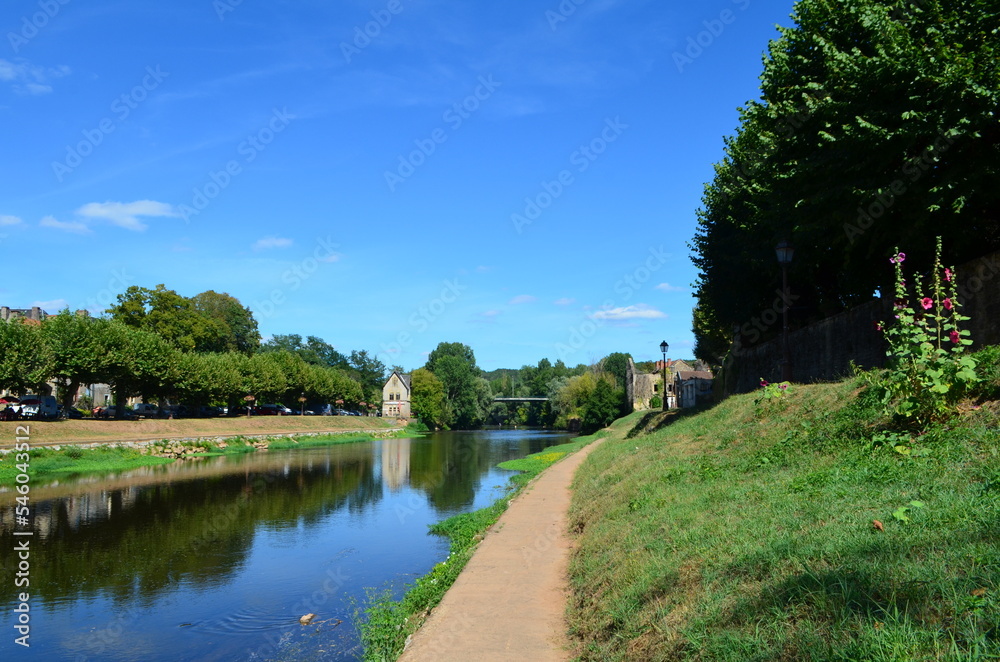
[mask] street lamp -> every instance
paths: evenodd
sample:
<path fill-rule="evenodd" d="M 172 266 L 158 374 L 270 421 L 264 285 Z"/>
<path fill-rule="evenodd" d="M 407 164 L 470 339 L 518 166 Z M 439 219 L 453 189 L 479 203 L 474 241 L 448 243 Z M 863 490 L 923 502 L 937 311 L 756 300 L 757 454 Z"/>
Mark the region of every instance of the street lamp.
<path fill-rule="evenodd" d="M 792 261 L 794 253 L 794 248 L 788 240 L 781 240 L 775 248 L 777 260 L 782 269 L 782 285 L 783 297 L 786 303 L 783 308 L 782 373 L 782 381 L 792 381 L 792 367 L 788 335 L 788 300 L 787 267 Z"/>
<path fill-rule="evenodd" d="M 667 385 L 666 354 L 669 348 L 667 341 L 661 341 L 660 346 L 661 352 L 663 356 L 662 369 L 663 379 L 662 408 L 663 412 L 668 410 L 668 399 L 667 395 L 668 389 Z"/>

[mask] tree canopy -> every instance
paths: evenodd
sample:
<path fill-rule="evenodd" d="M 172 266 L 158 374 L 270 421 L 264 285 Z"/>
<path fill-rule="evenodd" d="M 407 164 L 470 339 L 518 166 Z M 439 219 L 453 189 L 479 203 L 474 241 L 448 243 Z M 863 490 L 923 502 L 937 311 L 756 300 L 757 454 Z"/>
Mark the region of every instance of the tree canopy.
<path fill-rule="evenodd" d="M 737 135 L 725 140 L 725 158 L 715 166 L 715 178 L 706 188 L 692 249 L 699 274 L 695 323 L 698 357 L 716 365 L 734 328 L 742 328 L 774 306 L 781 293 L 781 276 L 773 249 L 778 240 L 790 238 L 797 250 L 789 271 L 796 319 L 802 322 L 836 313 L 890 285 L 891 271 L 878 268 L 897 245 L 905 248 L 915 261 L 929 265 L 935 236 L 944 235 L 949 261 L 960 262 L 1000 248 L 1000 187 L 995 186 L 1000 169 L 1000 130 L 995 113 L 1000 105 L 1000 13 L 992 0 L 801 0 L 795 5 L 794 24 L 770 44 L 761 79 L 761 98 L 742 107 Z M 772 327 L 757 334 L 778 333 Z"/>
<path fill-rule="evenodd" d="M 175 347 L 183 351 L 216 352 L 236 351 L 251 354 L 260 346 L 260 336 L 252 312 L 232 296 L 209 290 L 189 299 L 160 284 L 153 290 L 138 286 L 131 286 L 117 297 L 117 304 L 106 310 L 113 318 L 131 327 L 156 333 Z"/>

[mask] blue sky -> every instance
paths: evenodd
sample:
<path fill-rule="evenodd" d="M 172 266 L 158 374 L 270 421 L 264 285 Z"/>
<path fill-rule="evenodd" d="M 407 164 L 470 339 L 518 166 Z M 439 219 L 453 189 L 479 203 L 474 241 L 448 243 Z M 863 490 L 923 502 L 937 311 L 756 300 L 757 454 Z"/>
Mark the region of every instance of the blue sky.
<path fill-rule="evenodd" d="M 230 293 L 252 309 L 264 334 L 319 335 L 342 351 L 367 348 L 388 363 L 416 369 L 440 341 L 467 343 L 484 369 L 532 364 L 545 357 L 572 365 L 592 362 L 613 351 L 628 351 L 638 360 L 659 358 L 658 342 L 667 339 L 673 357 L 693 355 L 690 240 L 702 190 L 738 122 L 737 106 L 757 97 L 762 56 L 777 24 L 790 25 L 791 0 L 713 0 L 691 3 L 634 0 L 517 0 L 501 3 L 390 0 L 367 2 L 180 0 L 173 2 L 39 0 L 5 2 L 0 29 L 0 261 L 4 266 L 0 305 L 101 310 L 129 285 L 165 285 L 188 297 L 209 289 Z"/>

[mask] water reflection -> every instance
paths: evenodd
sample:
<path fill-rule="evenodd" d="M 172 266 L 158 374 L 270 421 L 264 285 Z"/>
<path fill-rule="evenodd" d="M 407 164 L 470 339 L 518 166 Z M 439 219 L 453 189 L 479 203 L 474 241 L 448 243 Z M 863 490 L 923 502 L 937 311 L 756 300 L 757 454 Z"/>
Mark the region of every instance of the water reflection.
<path fill-rule="evenodd" d="M 302 598 L 337 577 L 323 616 L 338 624 L 339 654 L 322 659 L 352 659 L 357 637 L 349 623 L 351 598 L 360 597 L 362 587 L 411 581 L 441 559 L 447 544 L 427 535 L 426 526 L 447 516 L 486 505 L 500 495 L 505 473 L 495 468 L 496 463 L 535 452 L 564 438 L 550 433 L 496 431 L 436 435 L 423 439 L 401 439 L 205 459 L 137 470 L 110 477 L 67 480 L 32 488 L 33 530 L 30 582 L 37 636 L 22 654 L 28 659 L 73 659 L 86 648 L 89 659 L 130 660 L 206 659 L 205 645 L 222 659 L 239 658 L 297 617 Z M 9 623 L 15 601 L 14 492 L 0 493 L 0 612 Z M 123 611 L 130 615 L 113 643 L 95 650 L 93 634 Z M 281 634 L 304 660 L 310 650 L 297 626 Z"/>

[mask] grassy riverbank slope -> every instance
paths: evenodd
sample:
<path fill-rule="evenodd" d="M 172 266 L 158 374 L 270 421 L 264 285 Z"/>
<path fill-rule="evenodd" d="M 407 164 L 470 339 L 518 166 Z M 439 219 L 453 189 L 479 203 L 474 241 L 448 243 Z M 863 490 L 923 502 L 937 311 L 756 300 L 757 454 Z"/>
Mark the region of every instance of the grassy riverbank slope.
<path fill-rule="evenodd" d="M 995 350 L 985 368 L 991 378 L 967 412 L 911 438 L 887 433 L 877 406 L 855 380 L 832 384 L 792 387 L 785 398 L 755 404 L 755 393 L 733 397 L 705 412 L 689 416 L 637 413 L 621 421 L 577 473 L 570 519 L 579 541 L 571 563 L 572 598 L 568 618 L 582 660 L 996 660 L 1000 654 L 1000 373 Z"/>
<path fill-rule="evenodd" d="M 356 431 L 376 431 L 398 426 L 397 420 L 376 417 L 330 416 L 281 416 L 277 417 L 244 417 L 197 419 L 156 419 L 133 421 L 80 420 L 0 422 L 0 449 L 13 447 L 19 426 L 29 426 L 32 446 L 72 443 L 148 440 L 166 438 L 284 434 L 297 432 Z"/>

